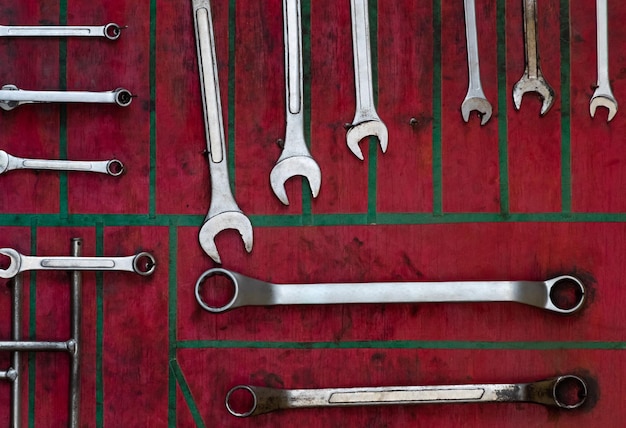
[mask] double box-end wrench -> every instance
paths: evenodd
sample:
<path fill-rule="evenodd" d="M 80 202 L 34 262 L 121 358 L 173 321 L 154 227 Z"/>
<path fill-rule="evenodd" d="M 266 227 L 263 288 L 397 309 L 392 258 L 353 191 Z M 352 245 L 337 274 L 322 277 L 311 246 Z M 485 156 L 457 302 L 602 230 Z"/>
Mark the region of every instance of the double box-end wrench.
<path fill-rule="evenodd" d="M 537 7 L 536 0 L 522 0 L 523 4 L 523 12 L 524 34 L 525 58 L 526 64 L 524 73 L 520 80 L 514 85 L 513 92 L 513 97 L 515 108 L 520 110 L 523 95 L 528 92 L 537 92 L 542 99 L 542 107 L 540 112 L 541 116 L 545 115 L 554 103 L 555 93 L 551 86 L 548 84 L 543 75 L 540 66 L 538 44 L 537 21 Z"/>
<path fill-rule="evenodd" d="M 0 108 L 6 111 L 10 111 L 23 104 L 42 103 L 92 103 L 115 104 L 122 107 L 126 107 L 131 104 L 133 96 L 129 91 L 123 88 L 118 88 L 112 91 L 99 92 L 79 91 L 50 91 L 24 90 L 20 89 L 14 85 L 9 84 L 3 86 L 0 90 Z"/>
<path fill-rule="evenodd" d="M 356 283 L 294 284 L 274 284 L 247 277 L 238 273 L 220 268 L 214 268 L 203 273 L 196 282 L 195 291 L 197 301 L 203 309 L 213 313 L 219 313 L 243 306 L 304 305 L 332 304 L 381 303 L 437 303 L 470 302 L 515 302 L 532 306 L 563 314 L 570 314 L 581 308 L 584 301 L 585 291 L 583 283 L 575 277 L 566 275 L 543 281 L 466 281 L 444 282 L 390 282 Z M 214 277 L 224 277 L 232 286 L 232 299 L 222 306 L 213 306 L 205 301 L 203 289 L 208 279 Z"/>
<path fill-rule="evenodd" d="M 0 37 L 103 37 L 110 40 L 116 40 L 120 37 L 122 28 L 117 24 L 113 23 L 109 23 L 103 26 L 6 26 L 0 25 Z"/>
<path fill-rule="evenodd" d="M 83 161 L 61 160 L 27 159 L 13 156 L 0 149 L 0 175 L 9 171 L 22 169 L 39 170 L 70 171 L 87 172 L 100 173 L 115 176 L 121 175 L 124 171 L 124 166 L 121 161 L 115 159 L 103 161 Z"/>
<path fill-rule="evenodd" d="M 368 0 L 351 0 L 352 37 L 356 92 L 356 111 L 354 119 L 348 129 L 346 137 L 348 148 L 361 160 L 365 159 L 358 144 L 364 138 L 368 136 L 377 136 L 383 153 L 387 150 L 388 142 L 388 132 L 387 128 L 378 115 L 374 104 L 373 77 L 371 59 L 370 33 L 369 28 Z"/>
<path fill-rule="evenodd" d="M 212 18 L 209 0 L 192 0 L 202 101 L 211 181 L 211 200 L 208 212 L 199 234 L 199 242 L 204 251 L 218 264 L 221 260 L 214 239 L 219 232 L 228 229 L 237 229 L 242 237 L 246 251 L 251 252 L 253 244 L 253 232 L 251 223 L 238 206 L 231 191 L 226 156 L 226 147 L 221 104 Z"/>
<path fill-rule="evenodd" d="M 564 375 L 553 378 L 530 383 L 448 385 L 430 386 L 402 386 L 308 389 L 281 389 L 244 385 L 235 386 L 227 394 L 225 402 L 228 410 L 232 415 L 239 417 L 255 416 L 277 410 L 301 408 L 388 405 L 439 404 L 501 402 L 526 402 L 564 409 L 574 409 L 579 407 L 587 400 L 587 385 L 583 379 L 574 375 Z"/>
<path fill-rule="evenodd" d="M 302 55 L 301 9 L 300 0 L 283 0 L 284 43 L 285 47 L 286 117 L 286 134 L 282 152 L 270 174 L 270 183 L 275 194 L 283 204 L 288 205 L 289 203 L 284 185 L 287 180 L 298 175 L 307 178 L 313 197 L 317 197 L 321 184 L 321 171 L 318 165 L 308 150 L 304 135 Z"/>
<path fill-rule="evenodd" d="M 608 40 L 608 15 L 607 0 L 596 0 L 597 32 L 597 71 L 598 75 L 597 86 L 590 101 L 590 116 L 594 118 L 597 107 L 601 106 L 608 109 L 608 117 L 607 121 L 611 121 L 617 113 L 618 105 L 611 88 L 609 77 L 609 63 Z"/>

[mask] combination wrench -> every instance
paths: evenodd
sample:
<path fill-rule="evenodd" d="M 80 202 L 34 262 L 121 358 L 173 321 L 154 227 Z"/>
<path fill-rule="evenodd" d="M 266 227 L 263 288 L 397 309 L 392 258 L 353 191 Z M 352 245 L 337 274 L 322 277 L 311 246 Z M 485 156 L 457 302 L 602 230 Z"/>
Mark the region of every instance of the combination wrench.
<path fill-rule="evenodd" d="M 462 116 L 465 122 L 468 122 L 471 111 L 477 111 L 482 118 L 481 125 L 485 125 L 489 120 L 492 115 L 492 107 L 490 103 L 483 92 L 480 75 L 477 32 L 475 6 L 475 0 L 464 0 L 465 20 L 468 63 L 469 79 L 468 91 L 461 107 Z"/>
<path fill-rule="evenodd" d="M 609 77 L 609 63 L 608 40 L 608 15 L 607 0 L 596 0 L 597 30 L 597 71 L 598 75 L 597 86 L 590 101 L 590 116 L 594 118 L 597 107 L 601 106 L 608 109 L 608 117 L 607 122 L 612 120 L 616 115 L 618 108 L 617 102 L 612 92 Z"/>
<path fill-rule="evenodd" d="M 274 284 L 251 278 L 232 271 L 220 268 L 214 268 L 203 273 L 196 282 L 195 291 L 196 299 L 202 308 L 213 313 L 220 313 L 243 306 L 308 305 L 330 304 L 415 303 L 505 302 L 516 302 L 563 314 L 572 314 L 581 308 L 585 298 L 585 287 L 579 279 L 566 275 L 543 281 L 466 281 L 444 282 L 390 282 L 356 283 L 294 284 Z M 203 288 L 208 279 L 216 276 L 226 278 L 232 287 L 232 299 L 222 306 L 213 306 L 205 301 L 203 294 Z M 575 301 L 565 303 L 561 300 L 570 294 L 575 295 Z"/>
<path fill-rule="evenodd" d="M 357 158 L 364 160 L 362 152 L 358 143 L 367 136 L 377 136 L 383 153 L 387 150 L 388 142 L 388 132 L 387 128 L 378 115 L 374 104 L 373 77 L 371 59 L 370 33 L 369 28 L 368 0 L 351 0 L 352 37 L 356 93 L 356 112 L 352 123 L 349 127 L 346 135 L 348 147 Z"/>
<path fill-rule="evenodd" d="M 537 7 L 536 0 L 522 0 L 523 4 L 523 12 L 524 34 L 525 58 L 526 63 L 524 74 L 514 86 L 513 91 L 513 99 L 516 110 L 520 110 L 523 95 L 528 92 L 534 92 L 538 93 L 542 100 L 541 116 L 545 115 L 554 103 L 555 96 L 555 92 L 545 79 L 541 71 L 538 46 L 537 17 Z"/>
<path fill-rule="evenodd" d="M 0 175 L 9 171 L 22 169 L 37 170 L 71 171 L 101 173 L 113 176 L 120 176 L 124 171 L 124 166 L 121 161 L 115 159 L 103 161 L 81 161 L 59 160 L 30 159 L 17 157 L 9 154 L 3 150 L 0 150 Z"/>
<path fill-rule="evenodd" d="M 218 233 L 226 229 L 234 229 L 238 230 L 242 238 L 246 251 L 251 252 L 253 244 L 253 232 L 251 223 L 238 206 L 231 191 L 226 156 L 226 146 L 222 114 L 212 19 L 209 0 L 192 0 L 202 101 L 211 181 L 211 200 L 209 209 L 199 234 L 199 242 L 204 251 L 217 263 L 222 263 L 214 239 Z"/>
<path fill-rule="evenodd" d="M 8 26 L 0 25 L 0 37 L 103 37 L 110 40 L 117 40 L 120 36 L 123 28 L 114 23 L 109 23 L 103 26 Z"/>
<path fill-rule="evenodd" d="M 244 385 L 235 386 L 227 393 L 225 401 L 227 409 L 233 416 L 242 417 L 256 416 L 278 410 L 302 408 L 389 405 L 440 404 L 501 402 L 526 402 L 564 409 L 574 409 L 579 407 L 585 402 L 588 393 L 586 382 L 580 377 L 573 375 L 564 375 L 553 378 L 529 383 L 448 385 L 428 386 L 398 386 L 312 389 L 281 389 Z M 245 409 L 238 409 L 236 394 L 249 395 L 252 400 L 247 400 Z"/>
<path fill-rule="evenodd" d="M 289 205 L 288 199 L 284 185 L 287 180 L 298 175 L 307 178 L 313 197 L 317 197 L 321 184 L 321 171 L 318 165 L 311 155 L 307 147 L 304 135 L 302 57 L 301 9 L 299 0 L 283 0 L 283 17 L 284 29 L 286 89 L 286 134 L 282 152 L 270 174 L 270 183 L 275 194 L 283 204 Z"/>
<path fill-rule="evenodd" d="M 6 111 L 10 111 L 23 104 L 44 103 L 93 103 L 116 104 L 122 107 L 126 107 L 131 104 L 133 96 L 129 91 L 123 88 L 119 88 L 112 91 L 99 92 L 79 91 L 51 91 L 23 90 L 12 84 L 2 86 L 0 90 L 0 108 Z"/>

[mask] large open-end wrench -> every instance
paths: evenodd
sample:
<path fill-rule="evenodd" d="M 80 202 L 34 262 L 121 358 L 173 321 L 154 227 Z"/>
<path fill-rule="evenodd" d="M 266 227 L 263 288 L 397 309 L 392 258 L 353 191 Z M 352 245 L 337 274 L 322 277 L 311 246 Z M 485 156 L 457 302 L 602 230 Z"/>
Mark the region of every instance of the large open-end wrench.
<path fill-rule="evenodd" d="M 0 25 L 0 37 L 103 37 L 112 40 L 117 40 L 121 34 L 122 27 L 114 23 L 109 23 L 103 26 L 8 26 Z"/>
<path fill-rule="evenodd" d="M 121 161 L 115 159 L 103 161 L 82 161 L 60 160 L 28 159 L 13 156 L 0 149 L 0 175 L 9 171 L 22 169 L 41 170 L 68 171 L 88 172 L 99 173 L 115 176 L 121 175 L 124 171 L 124 166 Z"/>
<path fill-rule="evenodd" d="M 537 92 L 542 99 L 542 107 L 540 113 L 542 116 L 546 114 L 553 104 L 555 97 L 555 92 L 545 79 L 541 71 L 538 46 L 537 19 L 537 7 L 536 0 L 522 0 L 523 4 L 524 39 L 526 64 L 524 73 L 520 80 L 514 85 L 513 92 L 513 97 L 515 108 L 520 110 L 523 95 L 528 92 Z"/>
<path fill-rule="evenodd" d="M 596 0 L 597 30 L 597 71 L 598 75 L 597 86 L 590 101 L 590 115 L 594 118 L 597 107 L 601 106 L 608 109 L 608 117 L 607 121 L 611 121 L 615 116 L 618 109 L 618 105 L 611 88 L 609 77 L 609 63 L 608 40 L 608 19 L 607 0 Z"/>
<path fill-rule="evenodd" d="M 373 82 L 369 25 L 368 6 L 368 0 L 351 0 L 352 37 L 356 92 L 356 114 L 346 134 L 348 148 L 362 161 L 364 158 L 358 143 L 367 136 L 377 136 L 383 153 L 387 150 L 388 142 L 388 129 L 377 114 L 374 103 Z"/>
<path fill-rule="evenodd" d="M 469 84 L 467 93 L 461 107 L 462 116 L 465 122 L 468 122 L 471 111 L 477 111 L 482 118 L 481 125 L 485 125 L 489 120 L 492 115 L 492 108 L 483 91 L 481 83 L 479 61 L 477 32 L 475 6 L 475 0 L 464 0 L 465 20 L 466 35 L 469 77 Z"/>
<path fill-rule="evenodd" d="M 587 385 L 583 379 L 574 375 L 562 375 L 554 378 L 528 383 L 494 384 L 441 385 L 433 386 L 401 386 L 307 389 L 281 389 L 244 385 L 235 386 L 227 393 L 225 403 L 228 410 L 232 415 L 239 417 L 254 416 L 278 410 L 317 407 L 333 407 L 389 405 L 440 404 L 500 402 L 526 402 L 564 409 L 574 409 L 579 407 L 587 400 Z M 247 404 L 245 409 L 238 408 L 236 394 L 243 394 L 240 398 Z"/>
<path fill-rule="evenodd" d="M 466 281 L 444 282 L 392 282 L 358 283 L 294 284 L 274 284 L 247 277 L 235 272 L 215 267 L 203 273 L 198 280 L 195 287 L 196 299 L 202 308 L 213 313 L 219 313 L 244 306 L 303 305 L 369 303 L 434 303 L 477 302 L 516 302 L 563 314 L 570 314 L 581 308 L 584 301 L 585 291 L 583 283 L 573 276 L 561 276 L 545 281 Z M 206 302 L 203 296 L 203 287 L 207 279 L 219 275 L 230 281 L 233 291 L 231 300 L 222 306 L 213 306 Z M 569 294 L 575 295 L 575 301 L 565 303 L 561 299 Z"/>
<path fill-rule="evenodd" d="M 217 263 L 222 263 L 214 239 L 217 234 L 226 229 L 237 229 L 242 237 L 246 251 L 251 252 L 253 244 L 253 232 L 251 223 L 238 206 L 235 200 L 230 187 L 226 153 L 226 148 L 220 94 L 210 2 L 206 0 L 192 0 L 202 101 L 211 181 L 211 200 L 208 212 L 199 234 L 199 242 L 204 251 Z"/>
<path fill-rule="evenodd" d="M 19 89 L 14 85 L 9 84 L 3 86 L 0 90 L 0 108 L 6 111 L 10 111 L 23 104 L 44 103 L 93 103 L 116 104 L 122 107 L 126 107 L 131 104 L 133 96 L 128 90 L 121 88 L 116 89 L 112 91 L 99 92 L 79 91 L 48 91 L 26 90 Z"/>
<path fill-rule="evenodd" d="M 270 183 L 275 194 L 283 204 L 288 205 L 289 203 L 284 185 L 287 180 L 298 175 L 307 178 L 313 197 L 317 197 L 321 184 L 321 171 L 318 165 L 311 155 L 307 147 L 304 135 L 302 59 L 302 41 L 300 0 L 283 0 L 284 43 L 285 47 L 286 101 L 286 134 L 282 153 L 270 174 Z"/>

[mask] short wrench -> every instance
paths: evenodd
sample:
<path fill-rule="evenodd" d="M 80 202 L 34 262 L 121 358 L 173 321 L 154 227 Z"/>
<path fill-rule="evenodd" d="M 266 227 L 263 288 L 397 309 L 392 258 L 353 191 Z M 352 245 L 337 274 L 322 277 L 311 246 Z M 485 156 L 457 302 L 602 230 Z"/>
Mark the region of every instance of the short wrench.
<path fill-rule="evenodd" d="M 369 303 L 442 303 L 465 302 L 515 302 L 533 306 L 562 314 L 570 314 L 581 308 L 584 300 L 585 290 L 583 283 L 573 276 L 561 276 L 545 281 L 467 281 L 445 282 L 393 282 L 359 283 L 295 284 L 274 284 L 247 277 L 238 273 L 220 268 L 214 268 L 203 273 L 196 282 L 195 291 L 197 301 L 203 309 L 213 313 L 219 313 L 244 306 L 303 305 Z M 225 277 L 233 286 L 233 298 L 221 307 L 212 306 L 204 300 L 202 289 L 206 280 L 215 276 Z M 575 302 L 566 304 L 560 303 L 559 298 L 572 291 L 576 298 Z"/>
<path fill-rule="evenodd" d="M 302 47 L 301 14 L 300 0 L 283 0 L 284 43 L 285 47 L 286 101 L 286 134 L 282 153 L 270 174 L 270 183 L 275 194 L 283 204 L 288 205 L 289 203 L 284 185 L 287 180 L 298 175 L 307 178 L 313 197 L 317 197 L 321 183 L 321 171 L 318 165 L 311 155 L 305 142 L 304 131 L 302 76 Z"/>
<path fill-rule="evenodd" d="M 39 170 L 72 171 L 101 173 L 113 176 L 120 176 L 124 171 L 124 166 L 121 161 L 115 159 L 103 161 L 81 161 L 59 160 L 28 159 L 13 156 L 0 149 L 0 175 L 9 171 L 22 169 Z"/>
<path fill-rule="evenodd" d="M 112 40 L 117 40 L 120 36 L 122 27 L 114 23 L 109 23 L 103 26 L 6 26 L 0 25 L 0 37 L 103 37 Z"/>
<path fill-rule="evenodd" d="M 0 255 L 6 256 L 10 262 L 8 267 L 0 270 L 0 278 L 12 278 L 23 271 L 42 270 L 89 271 L 122 271 L 133 272 L 143 276 L 151 275 L 154 271 L 156 266 L 156 260 L 150 253 L 142 252 L 132 256 L 120 257 L 49 257 L 29 256 L 23 255 L 11 248 L 0 248 Z"/>
<path fill-rule="evenodd" d="M 492 114 L 492 108 L 483 91 L 481 83 L 479 61 L 477 32 L 475 6 L 475 0 L 464 0 L 465 20 L 468 62 L 469 76 L 469 84 L 467 93 L 461 107 L 462 116 L 465 122 L 468 122 L 471 111 L 477 111 L 482 118 L 481 125 L 485 125 L 489 120 Z"/>
<path fill-rule="evenodd" d="M 368 136 L 374 136 L 378 137 L 382 152 L 387 151 L 388 139 L 388 130 L 377 114 L 374 103 L 373 85 L 368 8 L 368 0 L 351 0 L 352 37 L 356 92 L 356 111 L 355 116 L 347 132 L 347 144 L 349 148 L 360 160 L 364 159 L 362 152 L 358 144 L 364 138 Z"/>
<path fill-rule="evenodd" d="M 540 113 L 543 117 L 551 107 L 554 101 L 555 95 L 554 91 L 544 78 L 540 66 L 538 44 L 537 21 L 537 7 L 536 0 L 523 0 L 523 6 L 524 38 L 526 64 L 524 73 L 520 80 L 514 85 L 513 92 L 513 97 L 515 108 L 520 110 L 523 95 L 528 92 L 537 92 L 542 99 L 542 107 Z"/>
<path fill-rule="evenodd" d="M 76 91 L 50 91 L 22 90 L 11 84 L 3 86 L 0 90 L 0 108 L 9 111 L 23 104 L 42 103 L 94 103 L 117 104 L 118 106 L 125 107 L 131 104 L 133 96 L 128 90 L 121 88 L 112 91 L 100 92 Z"/>
<path fill-rule="evenodd" d="M 611 88 L 609 77 L 608 27 L 608 15 L 607 0 L 596 0 L 597 30 L 597 71 L 598 75 L 597 86 L 590 101 L 590 115 L 594 118 L 597 107 L 601 106 L 608 109 L 608 117 L 607 121 L 611 121 L 617 113 L 618 105 Z"/>
<path fill-rule="evenodd" d="M 439 385 L 435 386 L 397 386 L 313 389 L 281 389 L 244 385 L 235 386 L 227 393 L 225 403 L 228 410 L 232 415 L 239 417 L 255 416 L 278 410 L 302 408 L 389 405 L 440 404 L 463 403 L 508 402 L 526 402 L 564 409 L 574 409 L 580 407 L 587 399 L 587 385 L 583 379 L 574 375 L 564 375 L 553 378 L 529 383 L 494 384 Z M 252 396 L 251 404 L 245 409 L 238 409 L 235 393 Z"/>
<path fill-rule="evenodd" d="M 199 242 L 204 251 L 217 263 L 222 263 L 214 240 L 217 234 L 226 229 L 237 229 L 242 237 L 246 251 L 251 252 L 253 244 L 253 232 L 251 223 L 238 206 L 231 192 L 226 155 L 226 147 L 223 123 L 212 20 L 209 0 L 192 0 L 201 90 L 211 181 L 212 194 L 209 210 L 199 234 Z"/>

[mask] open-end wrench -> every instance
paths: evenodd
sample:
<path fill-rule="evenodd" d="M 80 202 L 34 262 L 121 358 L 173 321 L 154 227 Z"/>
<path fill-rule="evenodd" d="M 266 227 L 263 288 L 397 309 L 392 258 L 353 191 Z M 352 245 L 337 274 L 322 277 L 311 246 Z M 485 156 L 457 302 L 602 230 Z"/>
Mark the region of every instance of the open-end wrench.
<path fill-rule="evenodd" d="M 215 267 L 203 273 L 196 283 L 195 289 L 196 299 L 202 308 L 213 313 L 219 313 L 244 306 L 303 305 L 367 303 L 442 303 L 467 302 L 515 302 L 533 306 L 562 314 L 570 314 L 581 308 L 584 301 L 585 291 L 583 283 L 573 276 L 561 276 L 545 281 L 466 281 L 444 282 L 393 282 L 359 283 L 291 284 L 274 284 L 247 277 L 235 272 Z M 202 290 L 206 280 L 215 276 L 225 277 L 232 284 L 233 296 L 229 302 L 220 307 L 212 306 L 205 301 Z M 560 300 L 569 293 L 575 295 L 576 301 L 565 303 Z"/>
<path fill-rule="evenodd" d="M 219 264 L 221 260 L 214 239 L 217 234 L 226 229 L 237 229 L 242 237 L 246 251 L 251 252 L 253 244 L 253 232 L 251 223 L 238 206 L 231 191 L 226 156 L 226 147 L 221 105 L 220 94 L 210 2 L 206 0 L 192 0 L 201 90 L 210 173 L 212 194 L 209 210 L 199 234 L 199 242 L 204 251 Z"/>
<path fill-rule="evenodd" d="M 611 88 L 609 77 L 609 63 L 608 40 L 608 19 L 607 0 L 596 0 L 597 30 L 597 69 L 598 75 L 597 86 L 590 101 L 590 115 L 594 118 L 597 107 L 601 106 L 608 109 L 608 117 L 607 121 L 611 121 L 617 113 L 618 105 Z"/>
<path fill-rule="evenodd" d="M 284 43 L 285 47 L 286 101 L 286 134 L 282 153 L 270 174 L 270 183 L 275 194 L 283 204 L 288 205 L 289 203 L 284 185 L 287 180 L 298 175 L 307 178 L 313 197 L 317 197 L 321 183 L 321 171 L 318 165 L 311 155 L 307 147 L 304 135 L 304 130 L 302 76 L 302 47 L 301 14 L 300 0 L 283 0 Z"/>
<path fill-rule="evenodd" d="M 492 114 L 492 107 L 489 101 L 487 100 L 482 88 L 480 74 L 477 32 L 475 6 L 475 0 L 464 0 L 465 21 L 468 60 L 469 78 L 469 84 L 467 93 L 461 107 L 462 116 L 465 122 L 469 122 L 470 111 L 477 111 L 482 118 L 481 125 L 485 125 L 489 120 Z"/>
<path fill-rule="evenodd" d="M 348 129 L 346 137 L 348 148 L 361 160 L 365 159 L 358 144 L 364 138 L 368 136 L 377 136 L 383 153 L 387 150 L 388 142 L 388 131 L 386 125 L 382 122 L 375 109 L 373 91 L 370 37 L 368 9 L 368 0 L 351 0 L 352 37 L 356 92 L 356 111 L 354 119 Z"/>
<path fill-rule="evenodd" d="M 542 99 L 542 107 L 540 113 L 542 116 L 546 114 L 553 104 L 555 97 L 555 92 L 545 79 L 542 73 L 540 66 L 538 44 L 537 21 L 537 7 L 536 0 L 522 0 L 523 4 L 524 39 L 526 64 L 524 73 L 520 80 L 514 85 L 513 92 L 513 97 L 515 108 L 520 110 L 523 95 L 528 92 L 535 92 L 539 94 Z"/>
<path fill-rule="evenodd" d="M 6 111 L 10 111 L 19 106 L 24 104 L 41 103 L 94 103 L 117 104 L 118 106 L 125 107 L 131 104 L 133 96 L 129 91 L 123 88 L 119 88 L 112 91 L 99 92 L 79 91 L 48 91 L 26 90 L 20 89 L 14 85 L 9 84 L 3 86 L 0 90 L 0 108 Z"/>
<path fill-rule="evenodd" d="M 23 271 L 42 270 L 89 271 L 122 271 L 133 272 L 143 276 L 151 275 L 154 271 L 156 267 L 156 261 L 153 255 L 147 252 L 141 252 L 133 256 L 119 257 L 61 257 L 57 256 L 51 257 L 29 256 L 24 255 L 11 248 L 0 248 L 0 255 L 6 256 L 9 260 L 9 266 L 0 270 L 0 278 L 12 278 Z"/>
<path fill-rule="evenodd" d="M 228 410 L 232 415 L 239 417 L 254 416 L 278 410 L 317 407 L 333 407 L 389 405 L 440 404 L 463 403 L 507 402 L 527 402 L 565 409 L 574 409 L 580 407 L 587 399 L 587 385 L 583 379 L 574 375 L 562 375 L 554 378 L 528 383 L 494 384 L 441 385 L 433 386 L 397 386 L 313 389 L 281 389 L 244 385 L 235 386 L 227 393 L 225 403 Z M 247 409 L 238 409 L 236 394 L 250 395 L 251 400 L 246 400 Z"/>
<path fill-rule="evenodd" d="M 0 25 L 0 37 L 103 37 L 112 40 L 117 40 L 120 36 L 122 28 L 117 24 L 113 23 L 109 23 L 103 26 L 8 26 Z"/>
<path fill-rule="evenodd" d="M 0 175 L 9 171 L 21 169 L 41 170 L 72 171 L 100 173 L 115 176 L 121 175 L 124 171 L 124 166 L 121 161 L 115 159 L 103 161 L 82 161 L 60 160 L 28 159 L 13 156 L 0 149 Z"/>

